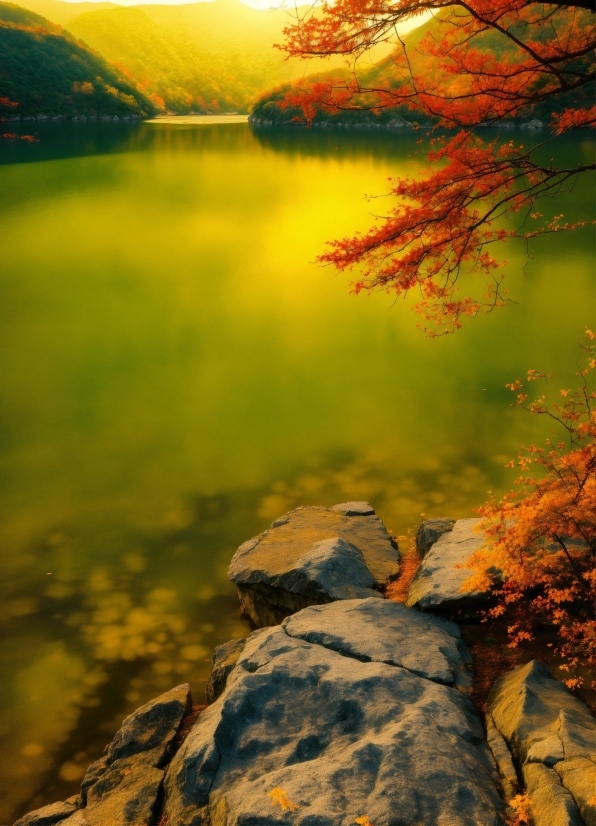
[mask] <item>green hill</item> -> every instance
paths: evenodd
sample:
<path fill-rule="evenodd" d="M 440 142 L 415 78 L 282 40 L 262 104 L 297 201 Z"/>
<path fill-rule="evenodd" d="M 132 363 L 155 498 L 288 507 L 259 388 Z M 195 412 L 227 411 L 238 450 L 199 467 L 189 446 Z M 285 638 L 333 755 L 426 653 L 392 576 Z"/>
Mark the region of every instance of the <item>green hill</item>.
<path fill-rule="evenodd" d="M 53 116 L 95 116 L 143 117 L 154 113 L 155 109 L 149 99 L 103 58 L 89 49 L 60 27 L 37 14 L 10 3 L 0 3 L 0 118 L 12 117 Z"/>
<path fill-rule="evenodd" d="M 262 93 L 273 86 L 301 77 L 319 67 L 319 61 L 286 61 L 284 53 L 272 47 L 283 40 L 282 30 L 289 21 L 287 13 L 282 10 L 257 11 L 235 0 L 217 0 L 178 6 L 149 5 L 132 7 L 103 8 L 87 12 L 68 22 L 67 29 L 126 71 L 148 94 L 163 99 L 163 108 L 176 113 L 246 111 Z M 330 65 L 341 66 L 341 59 L 337 58 Z"/>

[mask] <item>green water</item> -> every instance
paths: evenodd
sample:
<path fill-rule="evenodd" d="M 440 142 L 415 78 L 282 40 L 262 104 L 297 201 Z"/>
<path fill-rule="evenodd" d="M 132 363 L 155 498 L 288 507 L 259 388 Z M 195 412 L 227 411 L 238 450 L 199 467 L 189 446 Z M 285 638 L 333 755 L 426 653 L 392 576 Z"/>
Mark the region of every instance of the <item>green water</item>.
<path fill-rule="evenodd" d="M 154 124 L 87 125 L 71 123 L 38 128 L 40 143 L 3 142 L 0 146 L 0 374 L 2 402 L 0 473 L 3 486 L 1 540 L 0 822 L 76 791 L 86 765 L 97 757 L 125 714 L 159 692 L 188 679 L 199 702 L 214 645 L 245 633 L 225 570 L 235 548 L 286 510 L 301 504 L 369 499 L 397 535 L 415 527 L 422 514 L 468 516 L 488 495 L 510 488 L 514 474 L 503 467 L 520 445 L 547 435 L 547 426 L 512 408 L 505 384 L 535 366 L 557 375 L 556 386 L 572 386 L 584 326 L 595 323 L 592 230 L 544 238 L 532 246 L 530 260 L 520 248 L 508 249 L 510 295 L 519 303 L 468 324 L 459 334 L 431 341 L 421 336 L 408 306 L 385 295 L 350 297 L 347 278 L 311 263 L 326 240 L 367 226 L 373 209 L 361 196 L 384 191 L 388 176 L 420 171 L 418 136 L 305 131 L 253 132 L 247 124 L 200 125 Z M 564 211 L 569 220 L 592 214 L 591 180 L 541 211 Z M 591 157 L 593 142 L 584 133 L 571 136 L 558 151 L 561 157 Z"/>

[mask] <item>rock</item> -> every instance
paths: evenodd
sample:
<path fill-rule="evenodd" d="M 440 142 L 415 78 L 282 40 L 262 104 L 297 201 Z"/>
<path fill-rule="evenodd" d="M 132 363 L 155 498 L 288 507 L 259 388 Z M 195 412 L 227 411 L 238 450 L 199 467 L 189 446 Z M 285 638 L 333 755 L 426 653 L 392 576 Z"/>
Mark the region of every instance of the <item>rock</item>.
<path fill-rule="evenodd" d="M 235 639 L 216 647 L 212 659 L 212 670 L 207 683 L 206 690 L 206 695 L 207 703 L 211 704 L 222 694 L 225 687 L 228 675 L 234 667 L 245 646 L 246 639 Z"/>
<path fill-rule="evenodd" d="M 169 823 L 178 826 L 223 826 L 291 824 L 298 826 L 345 826 L 366 815 L 372 823 L 406 826 L 502 826 L 504 805 L 494 785 L 492 765 L 480 720 L 468 696 L 438 680 L 451 679 L 465 665 L 464 648 L 453 625 L 386 601 L 370 599 L 363 601 L 345 601 L 313 607 L 248 639 L 221 697 L 203 713 L 173 759 L 166 773 L 164 811 Z M 268 794 L 281 788 L 298 808 L 288 818 Z M 396 664 L 413 655 L 414 643 L 419 649 L 419 661 L 409 663 L 420 674 Z M 385 620 L 398 634 L 392 646 L 392 632 L 383 628 Z"/>
<path fill-rule="evenodd" d="M 544 665 L 535 660 L 508 673 L 497 680 L 489 696 L 489 710 L 496 724 L 520 765 L 526 762 L 540 762 L 551 767 L 563 759 L 591 757 L 594 751 L 596 729 L 594 719 L 587 706 L 568 691 L 562 683 L 555 679 Z"/>
<path fill-rule="evenodd" d="M 433 545 L 437 542 L 441 535 L 451 531 L 456 521 L 449 518 L 428 519 L 421 523 L 417 531 L 416 538 L 416 548 L 420 557 L 423 558 Z"/>
<path fill-rule="evenodd" d="M 63 821 L 76 811 L 76 806 L 67 802 L 56 802 L 31 812 L 27 814 L 15 822 L 14 826 L 51 826 Z"/>
<path fill-rule="evenodd" d="M 341 503 L 330 508 L 331 511 L 338 512 L 348 516 L 374 516 L 375 512 L 372 506 L 368 502 L 362 501 L 349 501 L 351 502 Z"/>
<path fill-rule="evenodd" d="M 164 771 L 139 761 L 138 756 L 117 759 L 88 791 L 86 807 L 77 811 L 74 815 L 63 822 L 64 826 L 122 826 L 152 826 L 160 799 Z"/>
<path fill-rule="evenodd" d="M 596 826 L 596 765 L 593 755 L 592 758 L 578 757 L 564 760 L 556 764 L 554 768 L 564 788 L 568 789 L 577 805 L 586 826 Z M 593 747 L 596 742 L 596 737 L 592 742 Z"/>
<path fill-rule="evenodd" d="M 539 662 L 533 661 L 504 675 L 496 681 L 489 697 L 489 710 L 497 727 L 506 741 L 527 785 L 537 826 L 556 823 L 584 823 L 588 826 L 596 826 L 596 808 L 593 801 L 594 796 L 596 727 L 594 719 L 586 705 L 576 698 Z M 554 811 L 566 813 L 567 820 L 548 820 Z"/>
<path fill-rule="evenodd" d="M 124 720 L 119 730 L 105 752 L 105 758 L 108 765 L 122 758 L 138 755 L 142 762 L 155 767 L 161 767 L 166 761 L 183 718 L 190 711 L 191 705 L 190 685 L 182 684 L 163 694 L 139 708 Z"/>
<path fill-rule="evenodd" d="M 369 503 L 348 502 L 330 508 L 314 507 L 300 507 L 274 521 L 270 529 L 240 546 L 230 564 L 228 576 L 237 585 L 242 611 L 256 627 L 278 624 L 287 616 L 310 605 L 326 603 L 336 599 L 375 596 L 377 587 L 381 587 L 397 576 L 399 569 L 399 551 Z"/>
<path fill-rule="evenodd" d="M 82 807 L 86 805 L 88 790 L 95 784 L 108 768 L 108 764 L 104 756 L 98 760 L 92 763 L 87 769 L 82 782 L 80 795 Z"/>
<path fill-rule="evenodd" d="M 324 647 L 364 662 L 375 661 L 405 668 L 420 676 L 439 683 L 471 689 L 471 656 L 456 624 L 440 618 L 422 614 L 396 602 L 374 599 L 339 602 L 308 608 L 285 620 L 282 625 L 287 634 Z M 425 644 L 424 650 L 419 646 L 422 638 Z"/>
<path fill-rule="evenodd" d="M 533 819 L 536 826 L 585 826 L 571 794 L 562 785 L 556 772 L 540 763 L 529 763 L 524 766 L 523 777 L 527 792 L 530 798 Z"/>
<path fill-rule="evenodd" d="M 465 566 L 467 562 L 475 552 L 481 548 L 484 540 L 482 534 L 475 533 L 475 527 L 481 520 L 476 518 L 456 520 L 451 531 L 443 533 L 425 555 L 411 583 L 406 604 L 411 607 L 416 606 L 426 610 L 452 611 L 464 607 L 473 606 L 487 596 L 487 592 L 475 591 L 463 594 L 460 589 L 465 580 L 473 574 L 473 570 Z"/>
<path fill-rule="evenodd" d="M 89 766 L 82 782 L 80 795 L 72 800 L 78 800 L 80 808 L 68 802 L 53 805 L 29 814 L 18 822 L 18 826 L 44 826 L 59 822 L 72 826 L 151 826 L 161 798 L 161 790 L 164 773 L 162 768 L 169 759 L 182 721 L 191 708 L 190 686 L 183 683 L 142 706 L 126 718 L 112 741 L 106 748 L 102 757 Z M 27 820 L 42 815 L 47 820 Z"/>

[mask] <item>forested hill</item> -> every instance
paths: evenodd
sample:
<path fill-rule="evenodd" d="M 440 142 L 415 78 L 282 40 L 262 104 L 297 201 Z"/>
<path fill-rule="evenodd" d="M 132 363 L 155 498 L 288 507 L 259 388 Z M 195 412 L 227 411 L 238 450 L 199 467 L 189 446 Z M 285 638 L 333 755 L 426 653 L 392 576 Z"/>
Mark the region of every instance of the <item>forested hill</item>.
<path fill-rule="evenodd" d="M 150 100 L 102 57 L 89 49 L 60 27 L 37 14 L 10 3 L 0 3 L 0 118 L 44 115 L 51 116 L 148 116 L 156 111 Z"/>
<path fill-rule="evenodd" d="M 80 15 L 66 24 L 71 32 L 126 70 L 147 93 L 162 99 L 164 109 L 178 113 L 247 111 L 260 94 L 280 83 L 301 77 L 318 68 L 319 61 L 286 61 L 284 54 L 272 45 L 283 40 L 282 30 L 289 21 L 287 13 L 282 10 L 257 11 L 236 0 L 217 0 L 176 6 L 149 5 L 133 7 L 103 8 Z"/>

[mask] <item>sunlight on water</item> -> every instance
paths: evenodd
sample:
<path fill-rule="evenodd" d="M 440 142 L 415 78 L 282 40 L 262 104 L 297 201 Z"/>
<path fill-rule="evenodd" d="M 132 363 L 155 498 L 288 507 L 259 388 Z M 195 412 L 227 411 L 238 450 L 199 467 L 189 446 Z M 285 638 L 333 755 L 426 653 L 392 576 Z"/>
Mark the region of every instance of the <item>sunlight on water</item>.
<path fill-rule="evenodd" d="M 214 125 L 244 123 L 248 122 L 248 115 L 198 115 L 174 116 L 170 117 L 166 116 L 159 116 L 153 119 L 147 120 L 146 123 L 157 124 L 161 125 L 165 124 L 176 125 Z"/>
<path fill-rule="evenodd" d="M 368 498 L 395 534 L 415 528 L 421 514 L 467 516 L 493 491 L 501 493 L 514 478 L 503 466 L 522 443 L 543 438 L 549 429 L 512 408 L 504 384 L 534 367 L 556 374 L 562 386 L 571 386 L 584 326 L 594 323 L 594 293 L 591 230 L 544 239 L 530 250 L 508 249 L 511 297 L 519 303 L 470 323 L 458 335 L 431 341 L 420 335 L 408 306 L 385 295 L 350 297 L 347 278 L 311 264 L 326 240 L 369 226 L 371 212 L 383 212 L 384 199 L 366 203 L 363 194 L 382 193 L 389 175 L 418 173 L 423 167 L 417 135 L 356 134 L 294 130 L 253 132 L 247 124 L 59 124 L 41 128 L 39 144 L 0 146 L 1 347 L 2 599 L 1 822 L 35 806 L 73 794 L 88 763 L 97 757 L 125 714 L 162 690 L 189 679 L 199 703 L 214 645 L 245 633 L 225 571 L 235 548 L 289 508 Z M 593 210 L 589 182 L 580 183 L 561 209 L 570 220 Z M 591 154 L 592 142 L 583 135 L 570 137 L 562 152 Z"/>

